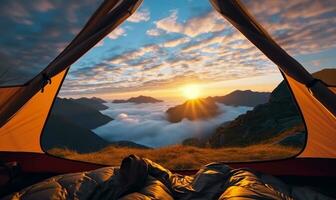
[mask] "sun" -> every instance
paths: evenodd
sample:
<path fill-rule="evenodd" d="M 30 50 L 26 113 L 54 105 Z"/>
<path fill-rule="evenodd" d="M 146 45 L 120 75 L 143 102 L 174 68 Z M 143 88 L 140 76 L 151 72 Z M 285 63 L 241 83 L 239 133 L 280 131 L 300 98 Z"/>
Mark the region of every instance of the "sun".
<path fill-rule="evenodd" d="M 196 99 L 199 98 L 200 94 L 200 87 L 194 84 L 190 85 L 188 85 L 181 87 L 183 96 L 190 100 Z"/>

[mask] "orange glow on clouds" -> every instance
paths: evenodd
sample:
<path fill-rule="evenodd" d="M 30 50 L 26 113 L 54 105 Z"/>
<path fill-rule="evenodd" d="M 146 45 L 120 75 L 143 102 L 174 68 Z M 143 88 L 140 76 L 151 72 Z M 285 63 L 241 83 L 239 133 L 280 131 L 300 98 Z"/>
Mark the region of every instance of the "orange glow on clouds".
<path fill-rule="evenodd" d="M 98 93 L 90 95 L 70 95 L 75 98 L 83 96 L 90 97 L 99 97 L 107 100 L 120 99 L 127 99 L 131 97 L 135 97 L 141 95 L 150 96 L 158 99 L 170 101 L 184 101 L 187 99 L 191 99 L 204 98 L 210 96 L 220 96 L 225 95 L 237 89 L 241 90 L 266 91 L 271 92 L 283 79 L 280 74 L 272 74 L 265 76 L 258 76 L 233 80 L 222 81 L 206 82 L 197 82 L 193 79 L 189 84 L 185 82 L 181 84 L 181 83 L 162 86 L 157 86 L 149 88 L 140 89 L 133 91 L 120 91 L 114 92 Z"/>

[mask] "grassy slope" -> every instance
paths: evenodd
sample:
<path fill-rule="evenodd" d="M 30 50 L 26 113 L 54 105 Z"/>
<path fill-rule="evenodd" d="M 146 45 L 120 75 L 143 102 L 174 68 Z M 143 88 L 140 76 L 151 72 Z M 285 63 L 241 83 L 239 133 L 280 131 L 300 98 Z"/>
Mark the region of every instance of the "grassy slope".
<path fill-rule="evenodd" d="M 205 148 L 201 148 L 189 146 L 176 145 L 167 147 L 149 150 L 150 149 L 143 149 L 108 147 L 98 152 L 93 153 L 81 154 L 77 153 L 77 152 L 65 149 L 53 149 L 48 152 L 54 155 L 75 160 L 79 160 L 116 166 L 120 165 L 122 159 L 131 154 L 135 154 L 141 157 L 145 157 L 157 162 L 170 169 L 196 169 L 211 162 L 226 161 L 243 161 L 266 160 L 285 158 L 290 157 L 297 154 L 300 150 L 299 148 L 285 147 L 278 145 L 260 144 L 247 147 L 217 148 L 219 149 Z"/>

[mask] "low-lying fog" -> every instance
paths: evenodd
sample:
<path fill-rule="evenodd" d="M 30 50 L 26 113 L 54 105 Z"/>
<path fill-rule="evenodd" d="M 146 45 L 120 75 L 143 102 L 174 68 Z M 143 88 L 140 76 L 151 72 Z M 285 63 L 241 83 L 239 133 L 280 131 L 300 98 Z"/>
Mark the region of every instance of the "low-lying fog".
<path fill-rule="evenodd" d="M 194 137 L 206 137 L 213 133 L 218 126 L 223 123 L 234 119 L 238 116 L 252 109 L 251 107 L 238 107 L 228 106 L 219 103 L 220 113 L 217 117 L 209 119 L 192 121 L 185 119 L 177 123 L 171 123 L 167 121 L 165 111 L 169 108 L 177 104 L 166 102 L 161 103 L 150 103 L 144 104 L 122 103 L 118 104 L 112 103 L 107 103 L 108 109 L 101 112 L 115 119 L 103 126 L 97 128 L 92 130 L 98 135 L 109 141 L 116 141 L 125 140 L 134 142 L 151 147 L 160 147 L 175 144 L 180 144 L 184 139 Z"/>

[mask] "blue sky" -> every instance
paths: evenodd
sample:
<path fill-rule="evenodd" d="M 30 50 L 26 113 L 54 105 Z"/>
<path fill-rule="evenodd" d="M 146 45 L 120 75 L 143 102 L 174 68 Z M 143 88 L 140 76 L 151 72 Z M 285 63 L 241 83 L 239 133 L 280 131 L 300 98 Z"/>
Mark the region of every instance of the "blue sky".
<path fill-rule="evenodd" d="M 207 1 L 196 1 L 190 0 L 186 1 L 176 0 L 163 0 L 159 1 L 155 0 L 146 0 L 142 5 L 135 15 L 135 19 L 139 14 L 144 17 L 135 21 L 131 20 L 126 21 L 121 27 L 116 30 L 116 34 L 112 33 L 107 38 L 97 45 L 97 48 L 92 49 L 87 55 L 78 61 L 75 65 L 76 68 L 87 67 L 87 62 L 91 62 L 100 63 L 104 60 L 112 58 L 114 56 L 118 56 L 124 52 L 135 51 L 144 46 L 148 45 L 159 44 L 169 40 L 180 39 L 184 34 L 178 33 L 163 34 L 165 33 L 160 31 L 160 36 L 150 36 L 151 30 L 154 30 L 155 22 L 168 17 L 174 13 L 178 13 L 178 21 L 182 22 L 195 17 L 199 17 L 200 15 L 209 13 L 212 9 Z M 174 52 L 174 48 L 169 50 Z"/>
<path fill-rule="evenodd" d="M 282 80 L 276 67 L 224 19 L 214 11 L 208 1 L 194 0 L 144 0 L 139 10 L 123 24 L 105 38 L 73 65 L 61 91 L 62 96 L 100 96 L 108 98 L 119 96 L 130 96 L 138 94 L 167 93 L 167 97 L 177 92 L 174 88 L 191 83 L 196 83 L 202 86 L 208 95 L 226 93 L 235 89 L 271 90 Z M 33 1 L 5 1 L 0 8 L 1 13 L 0 24 L 2 37 L 0 41 L 0 57 L 3 61 L 0 65 L 0 74 L 6 74 L 1 82 L 7 84 L 28 79 L 45 67 L 66 45 L 76 34 L 99 4 L 100 0 L 68 1 L 35 0 Z M 311 73 L 326 68 L 335 68 L 336 38 L 336 1 L 330 0 L 303 0 L 291 1 L 243 0 L 250 11 L 272 35 L 284 49 L 301 62 Z"/>

